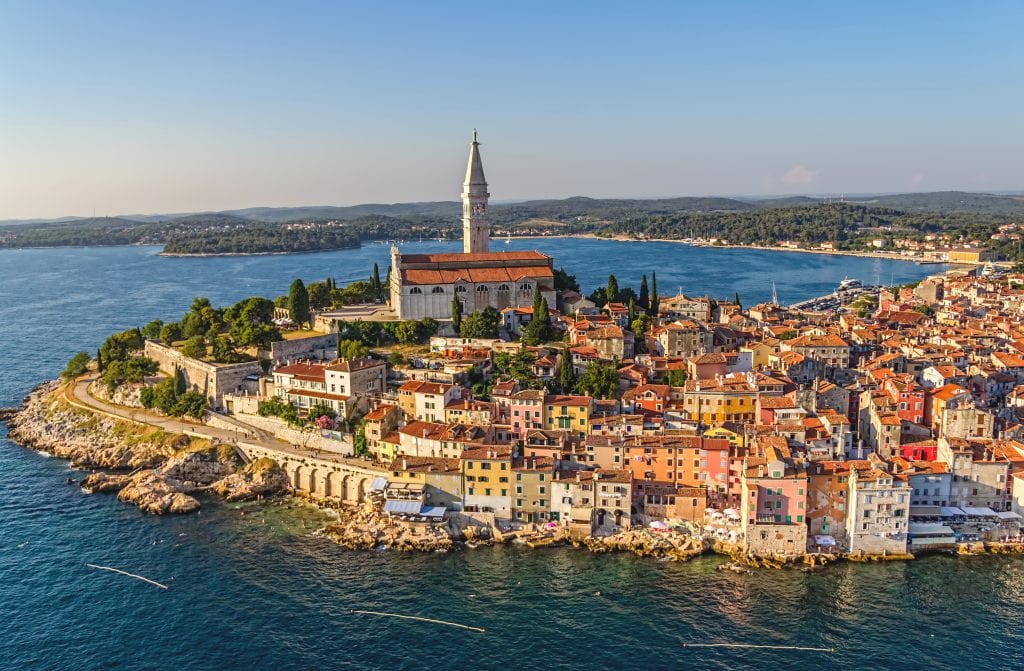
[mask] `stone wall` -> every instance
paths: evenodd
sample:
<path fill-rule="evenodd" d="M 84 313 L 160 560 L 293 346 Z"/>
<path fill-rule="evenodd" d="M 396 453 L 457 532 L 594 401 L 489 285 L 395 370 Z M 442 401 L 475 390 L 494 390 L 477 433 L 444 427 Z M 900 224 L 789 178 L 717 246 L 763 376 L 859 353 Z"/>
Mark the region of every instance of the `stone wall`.
<path fill-rule="evenodd" d="M 319 429 L 312 432 L 306 431 L 301 431 L 290 426 L 285 421 L 275 417 L 264 417 L 242 413 L 236 410 L 236 418 L 240 421 L 267 432 L 284 441 L 296 446 L 311 450 L 318 450 L 344 456 L 352 456 L 354 452 L 354 447 L 351 435 L 344 435 L 342 440 L 324 437 L 319 433 Z M 209 414 L 207 418 L 207 424 L 213 426 L 230 430 L 238 429 L 237 425 L 214 414 Z M 239 435 L 245 434 L 243 430 L 239 429 Z"/>
<path fill-rule="evenodd" d="M 757 524 L 747 526 L 745 541 L 745 547 L 746 551 L 756 556 L 769 556 L 774 555 L 789 556 L 802 555 L 806 552 L 807 536 L 807 526 L 800 524 L 796 525 L 774 524 Z"/>
<path fill-rule="evenodd" d="M 258 361 L 233 364 L 215 364 L 187 357 L 177 349 L 147 339 L 143 354 L 157 362 L 161 371 L 168 375 L 175 375 L 178 370 L 182 371 L 189 388 L 204 393 L 212 407 L 221 407 L 224 394 L 245 387 L 246 378 L 252 375 L 262 375 L 262 369 Z"/>
<path fill-rule="evenodd" d="M 388 473 L 355 463 L 348 462 L 339 458 L 302 456 L 291 454 L 240 441 L 238 447 L 248 461 L 266 457 L 272 459 L 286 471 L 292 487 L 296 490 L 318 498 L 328 498 L 359 503 L 368 499 L 371 484 L 374 477 L 382 476 L 386 477 Z"/>
<path fill-rule="evenodd" d="M 271 357 L 276 365 L 303 359 L 326 360 L 335 359 L 337 352 L 338 334 L 335 332 L 289 340 L 278 341 L 271 344 Z"/>

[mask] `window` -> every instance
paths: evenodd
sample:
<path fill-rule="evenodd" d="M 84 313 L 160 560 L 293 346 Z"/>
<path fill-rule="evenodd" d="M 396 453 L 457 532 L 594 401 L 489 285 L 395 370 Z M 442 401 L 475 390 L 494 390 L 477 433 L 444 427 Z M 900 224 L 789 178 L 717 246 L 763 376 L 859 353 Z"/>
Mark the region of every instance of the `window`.
<path fill-rule="evenodd" d="M 455 287 L 455 292 L 458 293 L 465 293 L 466 291 L 466 287 L 461 285 Z"/>
<path fill-rule="evenodd" d="M 527 283 L 524 283 L 520 285 L 519 289 L 522 291 L 531 291 L 532 289 L 531 285 Z"/>
<path fill-rule="evenodd" d="M 414 287 L 410 290 L 410 294 L 417 295 L 422 293 L 422 290 L 418 287 Z"/>
<path fill-rule="evenodd" d="M 444 288 L 439 286 L 432 288 L 432 293 L 435 294 L 443 294 L 444 292 Z"/>
<path fill-rule="evenodd" d="M 489 290 L 487 286 L 485 285 L 479 285 L 476 290 L 478 292 L 488 292 Z"/>
<path fill-rule="evenodd" d="M 501 291 L 509 291 L 510 289 L 509 285 L 505 284 L 501 284 L 503 285 L 499 285 L 498 290 Z"/>

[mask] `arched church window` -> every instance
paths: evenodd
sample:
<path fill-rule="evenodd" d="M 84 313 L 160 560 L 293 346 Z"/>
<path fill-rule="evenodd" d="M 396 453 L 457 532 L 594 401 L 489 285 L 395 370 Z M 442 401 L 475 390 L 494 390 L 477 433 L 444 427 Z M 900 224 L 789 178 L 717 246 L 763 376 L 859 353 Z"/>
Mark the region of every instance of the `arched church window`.
<path fill-rule="evenodd" d="M 412 287 L 410 291 L 410 294 L 421 294 L 422 290 L 418 287 Z"/>
<path fill-rule="evenodd" d="M 489 288 L 485 285 L 480 285 L 476 288 L 477 292 L 488 292 Z"/>
<path fill-rule="evenodd" d="M 461 285 L 457 286 L 456 285 L 455 292 L 458 293 L 465 293 L 466 291 L 466 287 Z"/>
<path fill-rule="evenodd" d="M 435 294 L 443 294 L 444 292 L 444 288 L 440 286 L 437 286 L 432 289 L 432 293 Z"/>
<path fill-rule="evenodd" d="M 509 285 L 505 284 L 503 284 L 498 287 L 499 292 L 500 291 L 509 291 L 510 289 Z"/>
<path fill-rule="evenodd" d="M 519 289 L 522 291 L 531 291 L 531 287 L 528 283 L 524 283 L 520 285 Z"/>

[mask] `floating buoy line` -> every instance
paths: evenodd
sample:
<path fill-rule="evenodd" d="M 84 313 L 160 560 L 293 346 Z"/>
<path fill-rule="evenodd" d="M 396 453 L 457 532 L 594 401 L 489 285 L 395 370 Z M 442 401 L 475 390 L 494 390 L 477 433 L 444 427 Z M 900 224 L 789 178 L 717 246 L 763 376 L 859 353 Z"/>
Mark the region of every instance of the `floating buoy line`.
<path fill-rule="evenodd" d="M 697 648 L 743 648 L 764 649 L 791 650 L 836 653 L 836 648 L 811 647 L 784 645 L 751 644 L 737 643 L 684 643 L 682 647 Z"/>
<path fill-rule="evenodd" d="M 440 620 L 416 616 L 374 611 L 350 609 L 349 613 L 354 614 L 381 616 L 425 622 L 455 627 L 483 633 L 487 633 L 484 628 Z"/>
<path fill-rule="evenodd" d="M 115 568 L 87 563 L 85 565 L 88 567 L 96 569 L 109 571 L 140 580 L 165 590 L 169 590 L 169 587 L 149 579 L 142 576 L 130 573 Z"/>

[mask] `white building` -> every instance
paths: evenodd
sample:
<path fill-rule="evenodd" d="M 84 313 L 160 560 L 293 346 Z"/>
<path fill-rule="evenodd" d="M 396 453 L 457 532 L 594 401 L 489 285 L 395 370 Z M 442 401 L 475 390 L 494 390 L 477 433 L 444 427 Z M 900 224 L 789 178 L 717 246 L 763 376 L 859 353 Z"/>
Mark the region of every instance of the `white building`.
<path fill-rule="evenodd" d="M 907 552 L 907 537 L 911 491 L 906 475 L 888 473 L 877 468 L 861 469 L 853 468 L 848 483 L 848 497 L 849 505 L 846 520 L 847 537 L 850 553 L 879 554 L 898 554 Z"/>

